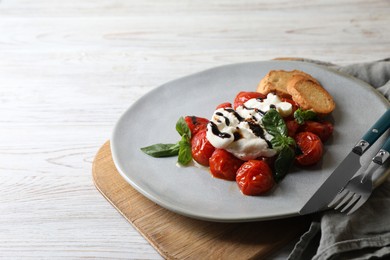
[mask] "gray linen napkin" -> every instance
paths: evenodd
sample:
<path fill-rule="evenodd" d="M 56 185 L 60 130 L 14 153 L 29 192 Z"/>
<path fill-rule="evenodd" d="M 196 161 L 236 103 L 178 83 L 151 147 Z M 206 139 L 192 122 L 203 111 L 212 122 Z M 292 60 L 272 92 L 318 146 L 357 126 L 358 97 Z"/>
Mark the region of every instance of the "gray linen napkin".
<path fill-rule="evenodd" d="M 327 211 L 316 215 L 308 231 L 304 233 L 289 256 L 288 260 L 316 259 L 314 260 L 335 259 L 390 259 L 390 178 L 374 191 L 369 200 L 355 213 L 349 216 L 335 211 Z M 354 64 L 346 66 L 339 66 L 331 64 L 324 64 L 341 72 L 349 74 L 366 82 L 381 93 L 390 101 L 390 58 L 382 60 L 368 63 Z M 303 60 L 306 61 L 320 63 L 312 60 Z"/>

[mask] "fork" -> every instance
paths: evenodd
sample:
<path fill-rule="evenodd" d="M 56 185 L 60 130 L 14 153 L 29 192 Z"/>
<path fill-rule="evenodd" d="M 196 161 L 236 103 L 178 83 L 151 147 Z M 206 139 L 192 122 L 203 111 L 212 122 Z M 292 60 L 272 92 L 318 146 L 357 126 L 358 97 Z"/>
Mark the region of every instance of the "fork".
<path fill-rule="evenodd" d="M 329 204 L 328 207 L 333 208 L 349 215 L 356 211 L 359 208 L 367 201 L 375 187 L 373 181 L 372 177 L 375 171 L 385 163 L 390 156 L 390 136 L 380 150 L 373 159 L 367 168 L 364 172 L 352 178 L 347 184 L 336 196 Z"/>

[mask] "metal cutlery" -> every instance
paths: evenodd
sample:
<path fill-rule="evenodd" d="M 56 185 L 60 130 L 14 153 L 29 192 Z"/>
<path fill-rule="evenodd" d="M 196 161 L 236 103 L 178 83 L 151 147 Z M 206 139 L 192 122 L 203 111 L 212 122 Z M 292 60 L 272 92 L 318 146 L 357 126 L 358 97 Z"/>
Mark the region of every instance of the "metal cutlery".
<path fill-rule="evenodd" d="M 373 159 L 368 166 L 366 170 L 362 173 L 352 178 L 347 184 L 336 196 L 333 201 L 327 206 L 348 214 L 347 215 L 351 214 L 361 207 L 369 198 L 374 188 L 373 175 L 376 171 L 379 168 L 387 161 L 390 156 L 390 136 L 384 144 L 380 150 Z"/>
<path fill-rule="evenodd" d="M 390 109 L 388 109 L 374 124 L 363 136 L 359 142 L 355 145 L 346 157 L 306 203 L 299 212 L 302 215 L 312 213 L 327 208 L 328 204 L 332 201 L 339 192 L 348 182 L 351 178 L 361 167 L 360 158 L 368 149 L 372 144 L 376 142 L 383 133 L 390 128 Z"/>

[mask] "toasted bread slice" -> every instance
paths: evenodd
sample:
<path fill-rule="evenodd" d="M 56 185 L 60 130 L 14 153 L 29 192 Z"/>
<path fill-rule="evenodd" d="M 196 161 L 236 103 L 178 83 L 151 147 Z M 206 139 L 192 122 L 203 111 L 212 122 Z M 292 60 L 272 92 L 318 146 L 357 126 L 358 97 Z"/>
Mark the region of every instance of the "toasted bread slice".
<path fill-rule="evenodd" d="M 322 87 L 318 81 L 310 79 L 305 76 L 295 75 L 290 80 L 287 86 L 287 90 L 293 99 L 302 109 L 306 110 L 310 109 L 312 110 L 320 115 L 326 115 L 332 112 L 335 108 L 335 103 L 331 95 Z"/>
<path fill-rule="evenodd" d="M 289 71 L 281 70 L 271 70 L 259 83 L 256 91 L 265 95 L 272 92 L 282 97 L 290 97 L 291 95 L 287 90 L 287 86 L 292 77 L 298 75 L 305 77 L 317 83 L 317 80 L 310 75 L 302 71 L 298 70 Z"/>

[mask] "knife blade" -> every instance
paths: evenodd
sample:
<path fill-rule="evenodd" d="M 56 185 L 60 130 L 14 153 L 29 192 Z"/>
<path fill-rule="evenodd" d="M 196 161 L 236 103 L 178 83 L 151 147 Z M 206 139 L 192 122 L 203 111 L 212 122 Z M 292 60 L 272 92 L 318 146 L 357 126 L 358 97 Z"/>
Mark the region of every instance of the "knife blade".
<path fill-rule="evenodd" d="M 299 212 L 299 214 L 303 215 L 315 212 L 327 207 L 327 206 L 341 189 L 345 186 L 353 175 L 361 168 L 360 159 L 361 155 L 363 155 L 372 144 L 376 142 L 381 135 L 390 127 L 390 109 L 388 109 L 374 124 L 363 136 L 361 139 L 353 148 L 345 158 L 326 180 L 305 204 Z"/>

